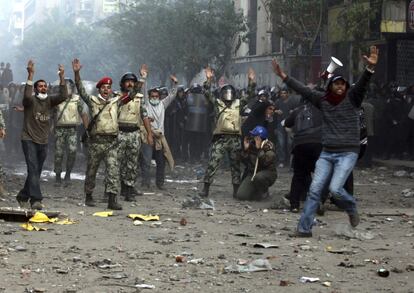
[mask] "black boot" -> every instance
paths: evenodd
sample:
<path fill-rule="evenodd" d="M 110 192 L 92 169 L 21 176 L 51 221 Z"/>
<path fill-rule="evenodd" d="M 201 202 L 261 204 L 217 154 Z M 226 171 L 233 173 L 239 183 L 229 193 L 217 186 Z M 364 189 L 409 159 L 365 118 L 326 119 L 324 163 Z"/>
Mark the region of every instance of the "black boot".
<path fill-rule="evenodd" d="M 129 186 L 125 186 L 127 187 L 126 197 L 125 195 L 125 201 L 130 202 L 135 202 L 135 196 L 133 192 L 133 187 Z"/>
<path fill-rule="evenodd" d="M 61 178 L 61 173 L 56 173 L 55 182 L 55 186 L 61 186 L 62 181 Z"/>
<path fill-rule="evenodd" d="M 143 194 L 142 192 L 137 190 L 133 185 L 131 188 L 130 186 L 130 192 L 134 197 L 137 196 L 142 196 Z"/>
<path fill-rule="evenodd" d="M 208 197 L 209 195 L 209 193 L 210 183 L 204 183 L 203 189 L 199 194 L 199 196 L 204 197 Z"/>
<path fill-rule="evenodd" d="M 128 186 L 121 181 L 121 187 L 120 196 L 125 198 L 126 199 L 128 195 Z"/>
<path fill-rule="evenodd" d="M 233 184 L 233 198 L 237 198 L 237 195 L 238 189 L 240 185 L 241 184 Z"/>
<path fill-rule="evenodd" d="M 71 185 L 71 173 L 70 171 L 66 171 L 64 179 L 64 186 L 67 187 Z"/>
<path fill-rule="evenodd" d="M 88 206 L 92 207 L 96 206 L 96 204 L 92 196 L 92 194 L 86 194 L 85 201 L 85 205 Z"/>
<path fill-rule="evenodd" d="M 108 209 L 115 210 L 122 210 L 122 206 L 118 203 L 117 202 L 117 195 L 112 193 L 108 193 Z"/>

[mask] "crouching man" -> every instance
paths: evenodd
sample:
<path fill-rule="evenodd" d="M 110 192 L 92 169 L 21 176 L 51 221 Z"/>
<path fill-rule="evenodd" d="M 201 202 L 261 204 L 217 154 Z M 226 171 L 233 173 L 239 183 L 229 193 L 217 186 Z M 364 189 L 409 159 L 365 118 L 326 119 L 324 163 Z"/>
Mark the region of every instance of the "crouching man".
<path fill-rule="evenodd" d="M 265 127 L 257 126 L 250 132 L 250 136 L 246 136 L 244 139 L 244 147 L 241 155 L 242 161 L 246 166 L 245 173 L 244 171 L 242 182 L 236 194 L 235 198 L 241 200 L 260 200 L 268 196 L 268 188 L 273 185 L 277 178 L 276 161 L 276 155 L 273 143 L 268 140 L 268 133 Z"/>

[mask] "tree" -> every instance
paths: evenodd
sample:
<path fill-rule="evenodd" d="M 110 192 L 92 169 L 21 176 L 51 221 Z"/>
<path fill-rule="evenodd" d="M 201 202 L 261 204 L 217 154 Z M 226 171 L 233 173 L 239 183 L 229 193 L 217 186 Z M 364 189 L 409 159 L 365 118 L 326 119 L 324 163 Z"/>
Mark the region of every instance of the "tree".
<path fill-rule="evenodd" d="M 369 39 L 370 27 L 370 22 L 378 12 L 377 10 L 379 6 L 370 6 L 370 2 L 366 0 L 354 0 L 345 3 L 339 13 L 336 29 L 341 33 L 341 37 L 344 42 L 349 42 L 350 77 L 350 81 L 353 82 L 353 76 L 359 73 L 359 67 L 361 59 L 361 52 L 366 46 L 365 40 Z"/>
<path fill-rule="evenodd" d="M 246 30 L 243 17 L 235 11 L 233 2 L 229 0 L 212 0 L 208 1 L 198 0 L 193 1 L 187 0 L 168 1 L 160 0 L 142 0 L 127 7 L 123 12 L 108 19 L 105 24 L 111 31 L 117 42 L 121 45 L 123 54 L 138 63 L 147 63 L 160 77 L 161 82 L 165 81 L 169 73 L 184 73 L 188 81 L 203 67 L 210 63 L 214 63 L 218 72 L 222 74 L 231 58 L 234 41 L 238 35 Z"/>
<path fill-rule="evenodd" d="M 85 66 L 82 73 L 83 78 L 91 80 L 97 80 L 105 75 L 109 75 L 115 79 L 126 71 L 127 64 L 120 54 L 116 54 L 117 50 L 107 29 L 90 27 L 85 25 L 76 25 L 69 20 L 60 20 L 55 17 L 51 16 L 44 22 L 35 26 L 25 34 L 25 38 L 23 42 L 19 47 L 16 55 L 19 68 L 25 68 L 28 59 L 33 59 L 36 63 L 37 77 L 51 81 L 56 80 L 57 76 L 56 69 L 59 63 L 66 65 L 66 75 L 71 78 L 71 61 L 76 57 L 80 59 Z"/>
<path fill-rule="evenodd" d="M 301 0 L 262 0 L 270 16 L 273 32 L 279 36 L 283 37 L 284 40 L 292 45 L 292 47 L 296 48 L 296 57 L 305 63 L 305 77 L 310 66 L 311 58 L 316 40 L 320 35 L 325 14 L 325 0 L 309 0 L 305 1 Z"/>

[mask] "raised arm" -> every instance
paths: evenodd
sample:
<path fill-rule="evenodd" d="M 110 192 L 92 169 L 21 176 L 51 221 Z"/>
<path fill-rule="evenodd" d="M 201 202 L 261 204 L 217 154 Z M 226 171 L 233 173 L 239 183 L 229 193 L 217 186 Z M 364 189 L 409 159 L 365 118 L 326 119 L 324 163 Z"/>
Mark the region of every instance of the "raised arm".
<path fill-rule="evenodd" d="M 247 95 L 240 98 L 240 104 L 242 109 L 247 103 L 248 105 L 249 101 L 255 97 L 256 83 L 256 78 L 255 71 L 251 68 L 249 68 L 248 71 L 248 80 Z"/>
<path fill-rule="evenodd" d="M 281 68 L 279 64 L 276 59 L 272 59 L 272 65 L 274 73 L 282 79 L 286 84 L 288 86 L 304 97 L 304 98 L 308 100 L 317 107 L 320 108 L 320 105 L 321 99 L 325 94 L 324 92 L 313 90 L 306 86 L 304 84 L 293 78 L 288 76 Z"/>
<path fill-rule="evenodd" d="M 82 67 L 82 66 L 80 63 L 79 59 L 74 59 L 72 62 L 72 66 L 74 74 L 75 82 L 78 92 L 79 95 L 85 103 L 89 106 L 91 105 L 91 98 L 87 93 L 82 83 L 80 75 L 80 71 Z"/>
<path fill-rule="evenodd" d="M 24 107 L 27 107 L 31 105 L 33 97 L 32 95 L 33 91 L 33 78 L 35 70 L 35 66 L 33 61 L 29 59 L 27 67 L 28 76 L 24 91 L 24 94 L 22 103 Z"/>
<path fill-rule="evenodd" d="M 163 102 L 165 108 L 167 108 L 173 101 L 176 97 L 177 93 L 177 88 L 178 80 L 175 75 L 170 75 L 170 78 L 172 82 L 173 87 L 170 92 L 168 96 L 164 99 L 162 100 L 162 104 Z"/>
<path fill-rule="evenodd" d="M 363 57 L 367 65 L 365 70 L 359 79 L 353 87 L 349 90 L 349 94 L 350 99 L 355 107 L 360 107 L 365 96 L 367 89 L 368 84 L 371 77 L 374 72 L 374 69 L 378 61 L 378 57 L 379 51 L 376 46 L 370 46 L 370 53 L 369 57 L 365 55 Z"/>
<path fill-rule="evenodd" d="M 204 90 L 205 90 L 204 94 L 208 101 L 214 105 L 216 100 L 214 95 L 211 90 L 211 85 L 214 74 L 212 69 L 209 67 L 208 66 L 205 70 L 205 74 L 207 79 L 204 83 Z"/>
<path fill-rule="evenodd" d="M 68 97 L 68 93 L 64 76 L 64 66 L 59 64 L 58 73 L 60 79 L 59 92 L 60 93 L 58 96 L 51 99 L 51 105 L 52 107 L 57 105 L 61 103 L 67 99 Z"/>

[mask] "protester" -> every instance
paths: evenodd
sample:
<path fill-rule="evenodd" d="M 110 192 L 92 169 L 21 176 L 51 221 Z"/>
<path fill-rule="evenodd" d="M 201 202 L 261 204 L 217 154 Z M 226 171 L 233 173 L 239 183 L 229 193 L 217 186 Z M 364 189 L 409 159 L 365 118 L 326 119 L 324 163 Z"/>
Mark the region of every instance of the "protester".
<path fill-rule="evenodd" d="M 64 77 L 64 69 L 63 65 L 59 65 L 59 71 L 60 85 L 59 87 L 60 95 L 56 97 L 52 98 L 47 94 L 48 87 L 47 82 L 41 79 L 33 83 L 33 79 L 35 71 L 35 63 L 30 59 L 27 66 L 28 76 L 24 92 L 23 104 L 24 108 L 24 119 L 21 139 L 23 151 L 27 166 L 27 176 L 24 187 L 19 192 L 16 198 L 21 206 L 25 206 L 30 200 L 31 208 L 39 210 L 43 209 L 42 200 L 43 198 L 40 187 L 40 177 L 42 169 L 47 153 L 48 139 L 50 124 L 50 110 L 66 100 L 68 98 L 68 94 Z"/>
<path fill-rule="evenodd" d="M 164 126 L 165 116 L 165 111 L 175 99 L 177 95 L 177 88 L 178 80 L 174 75 L 170 75 L 173 87 L 169 94 L 167 89 L 167 96 L 161 99 L 161 93 L 159 88 L 153 88 L 148 91 L 149 97 L 146 97 L 145 104 L 148 112 L 148 116 L 151 122 L 151 130 L 154 141 L 154 145 L 150 145 L 148 142 L 144 142 L 142 148 L 142 184 L 144 188 L 150 188 L 151 183 L 150 174 L 151 159 L 154 157 L 156 164 L 155 182 L 158 189 L 164 190 L 165 174 L 165 160 L 166 158 L 172 170 L 174 167 L 174 162 L 170 148 L 165 136 L 165 130 Z M 164 91 L 163 96 L 166 95 Z"/>
<path fill-rule="evenodd" d="M 378 61 L 378 49 L 372 45 L 369 57 L 363 56 L 368 66 L 359 80 L 351 89 L 342 75 L 335 75 L 329 80 L 326 93 L 310 89 L 285 73 L 274 58 L 272 62 L 274 72 L 290 87 L 321 109 L 323 118 L 322 131 L 322 140 L 323 150 L 316 164 L 315 172 L 300 220 L 295 235 L 299 237 L 312 237 L 312 228 L 314 221 L 314 217 L 320 202 L 323 190 L 333 171 L 332 177 L 329 184 L 329 189 L 335 199 L 335 204 L 346 211 L 349 216 L 350 223 L 354 228 L 358 225 L 360 220 L 355 200 L 343 187 L 345 181 L 355 165 L 358 157 L 360 136 L 359 117 L 354 109 L 361 106 L 369 80 Z"/>

